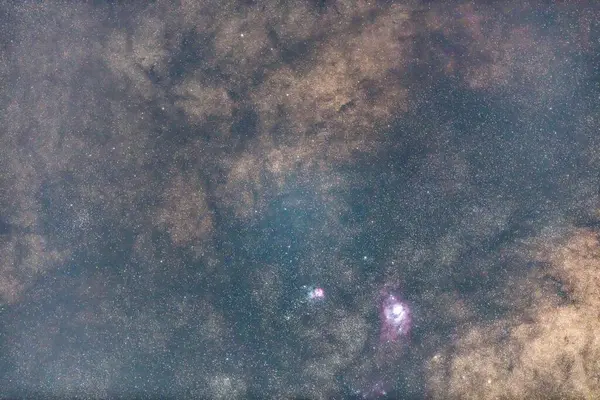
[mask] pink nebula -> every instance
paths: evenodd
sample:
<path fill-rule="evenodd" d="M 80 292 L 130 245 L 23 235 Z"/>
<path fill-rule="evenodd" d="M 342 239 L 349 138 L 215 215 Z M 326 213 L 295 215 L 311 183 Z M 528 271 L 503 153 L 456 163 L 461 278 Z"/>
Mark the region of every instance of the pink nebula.
<path fill-rule="evenodd" d="M 385 289 L 382 294 L 380 317 L 381 324 L 380 333 L 381 342 L 390 342 L 395 341 L 402 337 L 408 335 L 411 325 L 411 312 L 408 304 L 401 300 L 399 296 Z"/>

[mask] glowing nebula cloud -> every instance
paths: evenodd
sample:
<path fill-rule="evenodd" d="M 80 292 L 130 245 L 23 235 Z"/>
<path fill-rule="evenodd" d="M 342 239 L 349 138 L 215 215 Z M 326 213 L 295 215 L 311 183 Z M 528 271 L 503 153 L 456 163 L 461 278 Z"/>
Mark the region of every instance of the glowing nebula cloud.
<path fill-rule="evenodd" d="M 380 308 L 380 320 L 381 324 L 380 333 L 380 338 L 382 342 L 390 342 L 395 341 L 402 337 L 405 337 L 409 333 L 411 326 L 411 319 L 412 319 L 410 307 L 407 303 L 401 300 L 400 296 L 388 290 L 384 290 L 382 293 L 382 298 Z"/>
<path fill-rule="evenodd" d="M 350 383 L 352 393 L 359 398 L 367 400 L 371 399 L 396 398 L 393 392 L 402 373 L 399 367 L 400 361 L 404 356 L 410 343 L 409 336 L 412 324 L 412 313 L 409 303 L 405 301 L 397 285 L 386 284 L 380 291 L 377 300 L 380 321 L 379 330 L 379 343 L 375 346 L 374 363 L 371 368 L 370 373 L 354 382 Z"/>

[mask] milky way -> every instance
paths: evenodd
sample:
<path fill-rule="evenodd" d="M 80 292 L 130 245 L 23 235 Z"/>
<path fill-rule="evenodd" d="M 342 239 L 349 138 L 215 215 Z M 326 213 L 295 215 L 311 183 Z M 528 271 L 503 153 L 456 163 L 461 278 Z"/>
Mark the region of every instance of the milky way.
<path fill-rule="evenodd" d="M 562 397 L 600 398 L 594 361 L 600 359 L 595 310 L 594 265 L 575 254 L 550 251 L 571 241 L 576 250 L 595 248 L 600 161 L 598 59 L 600 52 L 600 9 L 597 1 L 558 2 L 404 1 L 241 1 L 0 1 L 0 398 L 179 398 L 241 400 L 250 399 L 405 398 L 430 399 Z M 574 226 L 591 228 L 580 240 L 563 240 Z M 562 271 L 555 265 L 573 259 Z"/>

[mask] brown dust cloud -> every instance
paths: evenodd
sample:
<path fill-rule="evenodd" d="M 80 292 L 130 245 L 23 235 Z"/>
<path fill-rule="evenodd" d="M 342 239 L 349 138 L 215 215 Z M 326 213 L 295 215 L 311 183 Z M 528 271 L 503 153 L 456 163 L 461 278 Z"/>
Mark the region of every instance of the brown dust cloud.
<path fill-rule="evenodd" d="M 593 1 L 459 1 L 313 0 L 309 1 L 199 0 L 48 2 L 0 0 L 0 398 L 386 399 L 600 399 L 600 7 Z M 381 343 L 378 303 L 382 290 L 391 288 L 411 305 L 411 332 L 396 343 Z"/>

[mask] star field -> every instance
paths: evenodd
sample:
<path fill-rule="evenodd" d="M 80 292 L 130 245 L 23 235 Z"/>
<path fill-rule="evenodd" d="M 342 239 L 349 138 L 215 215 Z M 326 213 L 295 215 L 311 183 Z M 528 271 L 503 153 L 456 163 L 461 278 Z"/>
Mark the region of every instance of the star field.
<path fill-rule="evenodd" d="M 599 292 L 599 134 L 600 10 L 595 2 L 403 2 L 320 1 L 312 2 L 171 1 L 62 3 L 0 0 L 0 269 L 0 398 L 325 399 L 448 399 L 599 398 L 597 361 L 600 357 L 597 314 Z"/>

